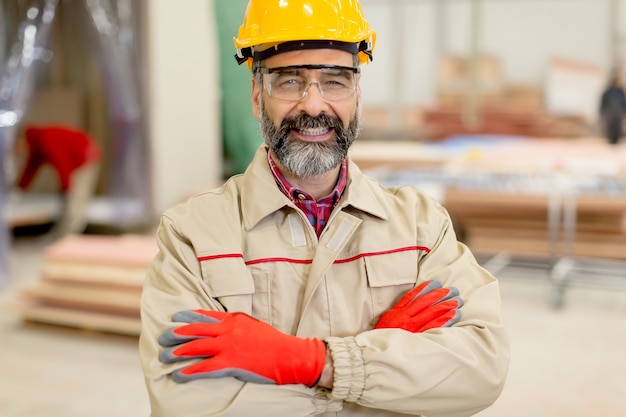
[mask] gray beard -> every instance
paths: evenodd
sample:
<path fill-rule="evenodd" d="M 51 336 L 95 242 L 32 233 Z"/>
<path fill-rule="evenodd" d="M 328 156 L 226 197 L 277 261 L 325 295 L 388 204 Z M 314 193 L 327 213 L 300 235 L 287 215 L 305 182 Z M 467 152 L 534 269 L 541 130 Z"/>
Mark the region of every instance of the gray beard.
<path fill-rule="evenodd" d="M 338 166 L 345 157 L 351 145 L 358 135 L 360 128 L 360 121 L 358 115 L 358 110 L 346 129 L 340 119 L 323 114 L 316 117 L 312 117 L 304 114 L 282 120 L 281 127 L 277 128 L 267 116 L 263 103 L 261 103 L 260 120 L 260 129 L 265 142 L 269 146 L 281 167 L 298 177 L 311 177 L 323 174 Z M 291 138 L 291 129 L 315 128 L 316 127 L 326 127 L 333 128 L 335 132 L 335 138 L 324 142 L 304 142 Z"/>

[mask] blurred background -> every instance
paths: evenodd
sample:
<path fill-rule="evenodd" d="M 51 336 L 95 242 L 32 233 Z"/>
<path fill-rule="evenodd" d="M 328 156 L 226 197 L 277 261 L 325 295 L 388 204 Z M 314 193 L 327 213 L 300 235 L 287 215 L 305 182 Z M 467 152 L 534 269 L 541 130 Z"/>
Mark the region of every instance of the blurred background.
<path fill-rule="evenodd" d="M 247 0 L 0 0 L 0 332 L 0 407 L 3 416 L 134 416 L 150 414 L 136 350 L 139 325 L 138 306 L 144 271 L 156 251 L 153 234 L 161 212 L 193 194 L 211 188 L 244 169 L 262 140 L 250 106 L 250 72 L 235 62 L 233 41 L 243 17 Z M 626 0 L 361 0 L 364 12 L 378 36 L 373 62 L 362 69 L 362 135 L 350 152 L 362 169 L 385 184 L 412 184 L 425 190 L 451 212 L 458 236 L 501 281 L 504 313 L 509 324 L 513 353 L 510 376 L 501 398 L 480 416 L 621 416 L 626 414 L 626 361 L 622 358 L 626 338 L 626 138 L 610 144 L 600 110 L 601 97 L 613 78 L 626 78 Z"/>

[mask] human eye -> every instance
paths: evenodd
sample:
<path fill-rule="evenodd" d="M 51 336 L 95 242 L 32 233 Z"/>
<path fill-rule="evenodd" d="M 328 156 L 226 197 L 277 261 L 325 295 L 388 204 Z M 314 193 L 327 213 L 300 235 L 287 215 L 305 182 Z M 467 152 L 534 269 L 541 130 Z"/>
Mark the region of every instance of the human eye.
<path fill-rule="evenodd" d="M 284 72 L 278 72 L 273 74 L 272 86 L 276 89 L 291 90 L 296 90 L 300 89 L 305 82 L 304 77 L 294 71 L 286 71 Z"/>
<path fill-rule="evenodd" d="M 354 84 L 354 75 L 352 72 L 344 70 L 330 70 L 322 72 L 321 80 L 325 88 L 329 89 L 351 89 Z"/>

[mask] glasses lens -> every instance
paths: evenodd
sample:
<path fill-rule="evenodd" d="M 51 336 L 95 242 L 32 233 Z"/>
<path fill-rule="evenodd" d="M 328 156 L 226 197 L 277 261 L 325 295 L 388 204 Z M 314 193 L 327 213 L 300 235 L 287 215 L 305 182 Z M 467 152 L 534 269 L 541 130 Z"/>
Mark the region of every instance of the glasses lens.
<path fill-rule="evenodd" d="M 308 66 L 300 67 L 260 68 L 263 75 L 265 88 L 269 95 L 275 98 L 292 101 L 300 101 L 315 84 L 320 91 L 323 98 L 330 101 L 344 99 L 353 95 L 355 91 L 358 68 L 333 66 Z"/>

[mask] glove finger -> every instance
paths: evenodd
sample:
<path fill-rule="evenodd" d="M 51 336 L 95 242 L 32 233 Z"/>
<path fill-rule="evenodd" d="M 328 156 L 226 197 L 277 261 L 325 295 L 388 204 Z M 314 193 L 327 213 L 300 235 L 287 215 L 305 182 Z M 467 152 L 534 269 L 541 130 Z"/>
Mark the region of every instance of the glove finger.
<path fill-rule="evenodd" d="M 187 342 L 194 339 L 210 337 L 215 337 L 222 334 L 224 330 L 223 322 L 218 322 L 210 323 L 204 322 L 200 323 L 197 322 L 170 329 L 159 336 L 158 342 L 163 346 L 171 346 Z"/>
<path fill-rule="evenodd" d="M 426 281 L 410 291 L 414 293 L 413 299 L 420 297 L 432 291 L 437 289 L 442 288 L 441 282 L 437 280 L 429 280 L 431 281 Z"/>
<path fill-rule="evenodd" d="M 454 308 L 449 310 L 444 310 L 442 314 L 435 318 L 429 321 L 418 329 L 417 332 L 423 332 L 435 328 L 449 327 L 455 324 L 459 321 L 461 317 L 461 313 L 458 308 Z"/>
<path fill-rule="evenodd" d="M 201 322 L 212 323 L 222 321 L 227 313 L 220 312 L 216 311 L 197 309 L 199 310 L 190 310 L 182 311 L 175 313 L 172 317 L 172 321 L 177 322 L 183 322 L 188 323 Z"/>
<path fill-rule="evenodd" d="M 442 316 L 448 312 L 454 310 L 458 310 L 462 302 L 459 297 L 455 297 L 446 301 L 432 305 L 420 312 L 416 317 L 422 319 L 422 322 L 429 322 L 434 320 L 438 320 Z"/>
<path fill-rule="evenodd" d="M 461 310 L 457 309 L 453 309 L 455 310 L 450 310 L 450 312 L 441 319 L 445 317 L 449 317 L 449 320 L 442 324 L 442 327 L 450 327 L 459 322 L 462 316 Z"/>
<path fill-rule="evenodd" d="M 187 336 L 181 335 L 176 333 L 177 328 L 173 328 L 166 331 L 160 335 L 158 339 L 158 343 L 162 346 L 172 346 L 180 344 L 198 338 L 194 336 Z"/>
<path fill-rule="evenodd" d="M 451 309 L 457 309 L 463 306 L 464 305 L 463 301 L 460 296 L 455 296 L 450 298 L 449 298 L 438 303 L 434 305 L 437 306 L 442 306 Z"/>
<path fill-rule="evenodd" d="M 223 322 L 208 323 L 204 322 L 205 323 L 192 323 L 188 324 L 172 329 L 172 332 L 181 337 L 188 338 L 215 337 L 223 334 L 225 330 L 229 327 L 225 326 Z"/>
<path fill-rule="evenodd" d="M 458 310 L 460 298 L 455 298 L 444 302 L 428 306 L 417 314 L 411 317 L 407 317 L 405 323 L 402 327 L 413 332 L 421 332 L 427 329 L 437 327 L 445 327 L 453 324 L 450 320 L 451 317 L 456 316 L 456 313 L 449 314 L 452 310 Z"/>
<path fill-rule="evenodd" d="M 450 292 L 450 288 L 438 288 L 431 291 L 419 297 L 414 298 L 410 304 L 406 308 L 406 314 L 410 316 L 414 316 L 418 315 L 423 311 L 449 297 Z"/>
<path fill-rule="evenodd" d="M 460 301 L 460 294 L 459 290 L 455 287 L 447 287 L 448 291 L 448 294 L 447 294 L 434 304 L 443 302 L 454 298 L 458 298 Z M 462 301 L 461 304 L 462 306 Z"/>
<path fill-rule="evenodd" d="M 159 353 L 159 360 L 163 363 L 172 363 L 184 360 L 186 360 L 189 358 L 184 358 L 179 356 L 174 353 L 174 351 L 177 347 L 176 345 L 175 347 L 171 347 L 163 350 Z"/>
<path fill-rule="evenodd" d="M 270 379 L 249 371 L 240 368 L 224 367 L 218 364 L 216 358 L 210 358 L 176 371 L 172 374 L 172 378 L 175 382 L 180 383 L 198 379 L 211 378 L 233 377 L 246 382 L 269 384 L 276 384 L 276 382 Z"/>
<path fill-rule="evenodd" d="M 441 283 L 438 281 L 425 281 L 416 287 L 407 292 L 392 308 L 395 309 L 400 309 L 405 307 L 411 303 L 414 299 L 418 298 L 431 291 L 438 288 L 441 288 Z"/>
<path fill-rule="evenodd" d="M 170 347 L 160 352 L 159 357 L 160 361 L 164 363 L 169 363 L 192 359 L 212 357 L 221 351 L 221 347 L 217 339 L 213 338 L 207 339 L 196 339 L 180 345 Z"/>

